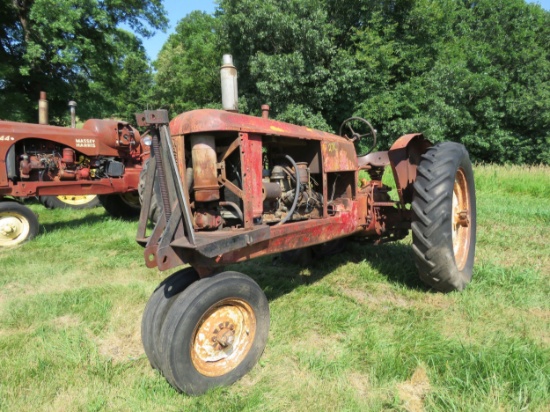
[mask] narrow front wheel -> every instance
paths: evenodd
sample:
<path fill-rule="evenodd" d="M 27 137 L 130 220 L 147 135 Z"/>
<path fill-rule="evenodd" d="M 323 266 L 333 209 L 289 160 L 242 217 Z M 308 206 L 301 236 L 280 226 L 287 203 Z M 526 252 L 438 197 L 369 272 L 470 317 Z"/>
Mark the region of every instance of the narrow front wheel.
<path fill-rule="evenodd" d="M 164 322 L 161 333 L 162 371 L 169 382 L 177 389 L 185 393 L 195 395 L 203 393 L 212 388 L 232 384 L 251 370 L 260 357 L 266 345 L 269 328 L 269 308 L 266 296 L 257 284 L 250 278 L 238 272 L 225 272 L 209 278 L 202 279 L 194 283 L 181 293 L 171 307 Z"/>
<path fill-rule="evenodd" d="M 176 272 L 164 280 L 155 290 L 151 296 L 147 304 L 142 318 L 141 331 L 142 341 L 145 352 L 151 364 L 154 369 L 160 369 L 160 350 L 159 348 L 160 334 L 164 321 L 169 310 L 179 294 L 200 278 L 194 269 L 189 267 Z"/>

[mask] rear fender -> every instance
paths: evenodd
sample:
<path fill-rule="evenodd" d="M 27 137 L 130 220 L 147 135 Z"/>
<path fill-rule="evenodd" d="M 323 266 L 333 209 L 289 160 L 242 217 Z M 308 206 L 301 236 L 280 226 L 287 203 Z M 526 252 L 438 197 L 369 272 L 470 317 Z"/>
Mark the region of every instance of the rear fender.
<path fill-rule="evenodd" d="M 17 169 L 15 151 L 15 144 L 11 144 L 8 148 L 4 147 L 0 147 L 0 187 L 6 187 L 10 185 L 8 179 L 14 179 L 17 175 Z"/>
<path fill-rule="evenodd" d="M 422 134 L 417 133 L 415 134 L 408 134 L 401 137 L 393 144 L 388 152 L 389 159 L 399 196 L 400 201 L 403 207 L 407 204 L 412 202 L 413 188 L 412 186 L 416 179 L 417 171 L 417 167 L 420 162 L 422 156 L 433 143 L 424 138 Z"/>

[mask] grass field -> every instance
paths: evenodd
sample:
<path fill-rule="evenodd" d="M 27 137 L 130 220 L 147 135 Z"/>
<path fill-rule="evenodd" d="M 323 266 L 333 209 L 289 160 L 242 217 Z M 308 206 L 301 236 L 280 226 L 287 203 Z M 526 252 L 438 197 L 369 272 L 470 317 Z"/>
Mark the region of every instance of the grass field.
<path fill-rule="evenodd" d="M 550 411 L 550 167 L 529 168 L 485 166 L 475 168 L 478 200 L 478 238 L 474 280 L 463 293 L 439 294 L 426 289 L 417 279 L 408 240 L 378 247 L 351 243 L 346 252 L 304 268 L 265 258 L 232 267 L 255 278 L 270 300 L 271 326 L 266 352 L 251 373 L 231 387 L 218 389 L 198 398 L 180 395 L 149 365 L 140 343 L 140 317 L 151 292 L 167 274 L 144 268 L 142 249 L 134 241 L 136 224 L 111 219 L 100 208 L 90 211 L 47 210 L 37 204 L 30 206 L 39 216 L 43 234 L 18 249 L 0 251 L 0 411 L 146 411 L 150 410 L 283 411 L 521 411 Z"/>

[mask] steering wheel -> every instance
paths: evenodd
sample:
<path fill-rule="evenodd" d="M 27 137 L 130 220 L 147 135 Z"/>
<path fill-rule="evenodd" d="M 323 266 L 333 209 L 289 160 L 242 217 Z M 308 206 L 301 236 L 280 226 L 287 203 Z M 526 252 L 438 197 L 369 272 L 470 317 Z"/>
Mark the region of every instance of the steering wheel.
<path fill-rule="evenodd" d="M 372 136 L 373 142 L 372 146 L 370 148 L 366 153 L 359 155 L 359 157 L 364 156 L 371 152 L 375 147 L 377 143 L 376 131 L 368 121 L 362 118 L 358 117 L 352 117 L 343 121 L 340 127 L 339 135 L 348 139 L 353 142 L 358 141 L 367 136 Z M 361 126 L 366 124 L 366 128 L 362 127 L 363 130 L 367 129 L 367 132 L 362 134 L 355 131 L 353 127 L 357 125 Z M 351 136 L 346 135 L 348 134 L 343 134 L 345 127 L 351 132 Z"/>

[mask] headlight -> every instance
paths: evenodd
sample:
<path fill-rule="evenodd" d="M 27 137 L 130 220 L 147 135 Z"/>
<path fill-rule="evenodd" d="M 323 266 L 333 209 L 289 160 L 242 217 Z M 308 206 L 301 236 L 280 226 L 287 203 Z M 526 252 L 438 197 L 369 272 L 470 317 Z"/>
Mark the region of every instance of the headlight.
<path fill-rule="evenodd" d="M 152 138 L 150 136 L 146 136 L 141 139 L 141 141 L 142 143 L 147 146 L 151 146 L 152 142 Z"/>

